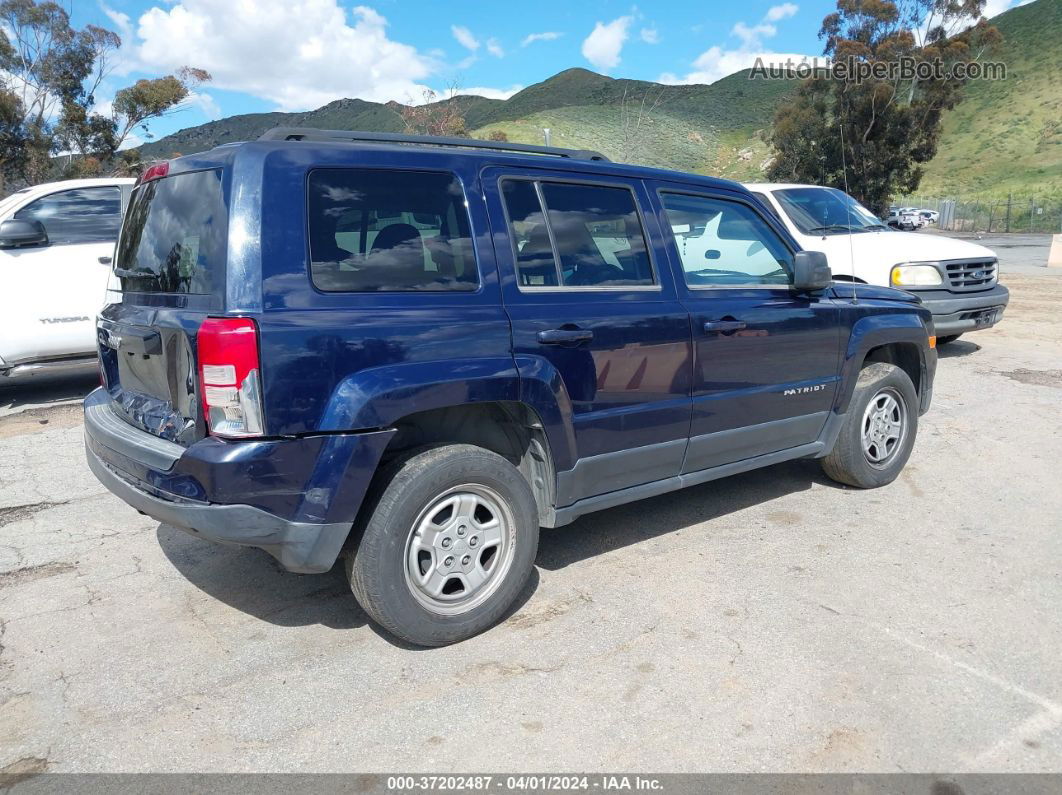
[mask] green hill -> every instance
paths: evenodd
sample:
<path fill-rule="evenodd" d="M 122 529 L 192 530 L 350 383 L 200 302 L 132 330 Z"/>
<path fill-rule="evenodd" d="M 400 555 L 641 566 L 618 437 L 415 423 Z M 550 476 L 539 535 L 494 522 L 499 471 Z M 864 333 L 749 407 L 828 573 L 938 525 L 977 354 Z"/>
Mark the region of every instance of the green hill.
<path fill-rule="evenodd" d="M 973 81 L 964 88 L 964 100 L 945 116 L 937 156 L 928 164 L 919 195 L 963 194 L 1005 195 L 1011 192 L 1022 195 L 1062 195 L 1062 63 L 1059 59 L 1059 46 L 1062 42 L 1062 0 L 1039 0 L 1001 14 L 992 20 L 1003 36 L 1001 51 L 990 58 L 1007 64 L 1007 79 L 999 81 Z"/>
<path fill-rule="evenodd" d="M 748 72 L 739 72 L 711 85 L 671 86 L 642 81 L 615 79 L 583 69 L 568 69 L 503 101 L 463 95 L 447 101 L 458 103 L 474 137 L 484 137 L 499 129 L 515 142 L 542 143 L 544 128 L 551 128 L 554 145 L 597 149 L 615 159 L 677 169 L 754 177 L 767 153 L 756 132 L 769 124 L 779 100 L 793 87 L 790 81 L 748 80 Z M 189 128 L 140 147 L 146 159 L 198 152 L 226 142 L 254 139 L 272 127 L 283 126 L 398 132 L 404 127 L 398 103 L 379 104 L 356 99 L 342 99 L 315 110 L 301 113 L 269 113 L 240 115 Z"/>

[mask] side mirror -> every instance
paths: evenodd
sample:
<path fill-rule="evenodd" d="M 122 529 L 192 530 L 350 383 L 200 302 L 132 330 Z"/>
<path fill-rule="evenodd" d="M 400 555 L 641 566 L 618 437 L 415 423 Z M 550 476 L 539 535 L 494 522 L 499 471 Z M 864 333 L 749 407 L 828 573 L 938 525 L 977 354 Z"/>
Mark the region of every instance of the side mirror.
<path fill-rule="evenodd" d="M 793 285 L 796 290 L 803 292 L 808 292 L 822 290 L 830 286 L 833 280 L 831 271 L 825 254 L 818 251 L 801 251 L 794 254 L 793 265 Z"/>
<path fill-rule="evenodd" d="M 48 245 L 49 241 L 45 228 L 38 220 L 15 219 L 4 220 L 0 225 L 0 248 L 18 248 Z"/>

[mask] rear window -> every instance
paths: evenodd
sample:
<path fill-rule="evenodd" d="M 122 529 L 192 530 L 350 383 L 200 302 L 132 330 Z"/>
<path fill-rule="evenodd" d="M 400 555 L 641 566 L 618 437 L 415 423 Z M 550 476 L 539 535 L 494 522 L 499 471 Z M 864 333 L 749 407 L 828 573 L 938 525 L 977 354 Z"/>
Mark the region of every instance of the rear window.
<path fill-rule="evenodd" d="M 308 189 L 309 242 L 312 280 L 319 290 L 349 292 L 474 290 L 479 283 L 463 189 L 454 175 L 448 173 L 393 171 L 366 169 L 317 169 L 310 173 Z"/>
<path fill-rule="evenodd" d="M 227 247 L 227 211 L 222 186 L 222 173 L 220 169 L 175 174 L 142 184 L 134 191 L 117 247 L 114 272 L 121 279 L 123 291 L 199 294 L 218 292 L 224 277 Z"/>

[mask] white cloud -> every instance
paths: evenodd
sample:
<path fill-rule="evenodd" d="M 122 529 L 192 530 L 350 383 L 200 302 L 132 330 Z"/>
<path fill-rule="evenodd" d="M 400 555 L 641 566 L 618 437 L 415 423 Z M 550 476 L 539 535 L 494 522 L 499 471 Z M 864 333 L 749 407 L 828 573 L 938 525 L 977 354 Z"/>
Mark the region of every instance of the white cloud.
<path fill-rule="evenodd" d="M 479 49 L 480 43 L 467 27 L 452 25 L 451 30 L 453 36 L 460 45 L 473 52 Z"/>
<path fill-rule="evenodd" d="M 505 51 L 495 37 L 487 40 L 486 46 L 487 52 L 494 57 L 501 58 L 505 56 Z"/>
<path fill-rule="evenodd" d="M 554 31 L 546 31 L 548 32 L 533 33 L 526 36 L 521 43 L 521 47 L 525 47 L 537 41 L 553 41 L 563 36 L 563 33 Z"/>
<path fill-rule="evenodd" d="M 369 7 L 355 6 L 350 18 L 335 0 L 233 0 L 227 4 L 211 0 L 181 0 L 168 8 L 153 7 L 138 19 L 136 57 L 142 68 L 152 71 L 171 71 L 185 65 L 206 69 L 213 75 L 212 87 L 243 92 L 275 102 L 283 110 L 299 110 L 318 107 L 338 98 L 353 97 L 379 101 L 400 100 L 420 95 L 424 89 L 422 81 L 440 68 L 438 62 L 415 48 L 388 38 L 386 19 Z"/>
<path fill-rule="evenodd" d="M 507 99 L 523 89 L 524 85 L 514 85 L 507 89 L 501 89 L 486 87 L 478 87 L 462 88 L 457 92 L 461 95 L 472 95 L 484 97 L 490 99 Z"/>
<path fill-rule="evenodd" d="M 630 16 L 624 16 L 607 23 L 597 22 L 593 30 L 583 42 L 581 50 L 584 57 L 597 68 L 608 69 L 617 66 L 620 62 L 620 56 L 622 48 L 628 37 L 628 28 L 634 17 Z"/>
<path fill-rule="evenodd" d="M 192 91 L 184 102 L 189 106 L 199 109 L 201 113 L 209 119 L 213 120 L 220 119 L 223 115 L 220 107 L 214 98 L 210 95 L 204 92 L 196 92 Z"/>
<path fill-rule="evenodd" d="M 670 73 L 660 75 L 659 82 L 671 84 L 701 84 L 712 83 L 735 72 L 750 68 L 760 59 L 765 66 L 785 64 L 788 60 L 797 63 L 809 59 L 806 55 L 770 51 L 763 41 L 777 35 L 777 29 L 773 22 L 793 16 L 799 8 L 794 3 L 785 3 L 770 8 L 762 20 L 753 26 L 740 21 L 733 26 L 730 33 L 742 43 L 737 48 L 729 49 L 716 45 L 701 53 L 691 65 L 693 69 L 683 77 Z"/>
<path fill-rule="evenodd" d="M 769 67 L 773 64 L 781 66 L 789 60 L 794 64 L 810 59 L 809 55 L 781 53 L 771 51 L 725 50 L 718 46 L 713 46 L 699 56 L 692 64 L 693 70 L 684 76 L 678 76 L 672 73 L 664 73 L 658 78 L 658 82 L 669 84 L 709 84 L 739 71 L 753 67 L 758 59 L 762 59 L 762 65 Z"/>
<path fill-rule="evenodd" d="M 641 40 L 646 43 L 654 45 L 660 43 L 660 38 L 658 30 L 655 28 L 641 28 L 639 35 Z"/>
<path fill-rule="evenodd" d="M 788 2 L 771 7 L 767 12 L 764 19 L 769 22 L 776 22 L 793 16 L 799 11 L 799 6 L 793 3 Z"/>
<path fill-rule="evenodd" d="M 751 27 L 740 21 L 731 29 L 731 34 L 741 39 L 743 48 L 750 49 L 759 48 L 762 43 L 762 39 L 776 36 L 777 30 L 773 25 L 762 23 Z"/>
<path fill-rule="evenodd" d="M 1026 5 L 1034 0 L 987 0 L 981 15 L 987 18 L 991 18 L 1012 8 Z"/>

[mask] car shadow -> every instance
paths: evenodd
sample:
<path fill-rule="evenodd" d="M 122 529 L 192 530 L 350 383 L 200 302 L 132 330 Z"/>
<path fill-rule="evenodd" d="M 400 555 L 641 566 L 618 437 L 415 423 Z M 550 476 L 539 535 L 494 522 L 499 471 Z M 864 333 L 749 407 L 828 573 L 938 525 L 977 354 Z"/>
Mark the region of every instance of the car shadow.
<path fill-rule="evenodd" d="M 938 345 L 937 350 L 939 359 L 957 358 L 969 355 L 977 352 L 981 350 L 981 346 L 973 342 L 960 339 L 945 345 Z"/>
<path fill-rule="evenodd" d="M 155 532 L 162 551 L 177 570 L 193 585 L 214 598 L 244 613 L 278 626 L 289 627 L 320 625 L 339 630 L 368 626 L 392 645 L 411 651 L 424 651 L 425 647 L 415 646 L 392 635 L 372 622 L 351 593 L 341 559 L 327 574 L 301 575 L 285 571 L 269 553 L 254 548 L 224 545 L 201 539 L 168 525 L 160 524 Z M 500 621 L 505 620 L 520 609 L 537 590 L 539 578 L 536 570 Z"/>
<path fill-rule="evenodd" d="M 543 530 L 536 564 L 547 570 L 556 570 L 634 544 L 671 533 L 745 509 L 809 489 L 815 484 L 844 488 L 825 477 L 817 461 L 802 459 L 744 473 L 587 515 L 567 526 L 551 530 Z"/>
<path fill-rule="evenodd" d="M 327 574 L 299 575 L 285 571 L 268 553 L 252 548 L 222 545 L 204 540 L 162 523 L 156 530 L 159 546 L 178 572 L 203 592 L 236 609 L 261 620 L 283 627 L 319 625 L 342 630 L 367 626 L 391 644 L 410 651 L 425 650 L 393 636 L 370 621 L 351 593 L 340 561 Z M 817 461 L 803 459 L 775 465 L 584 516 L 569 526 L 541 532 L 536 567 L 552 571 L 653 538 L 809 489 L 816 484 L 844 488 L 825 477 Z M 537 568 L 501 621 L 518 612 L 537 590 L 539 577 Z"/>
<path fill-rule="evenodd" d="M 207 594 L 247 614 L 279 626 L 290 627 L 319 624 L 335 629 L 353 629 L 367 624 L 369 619 L 353 598 L 341 565 L 322 575 L 300 575 L 287 572 L 265 551 L 247 547 L 223 545 L 205 540 L 165 524 L 160 524 L 155 532 L 162 551 L 177 570 L 191 583 Z"/>
<path fill-rule="evenodd" d="M 73 377 L 41 376 L 31 380 L 6 383 L 0 378 L 0 415 L 14 414 L 29 408 L 43 408 L 55 405 L 79 402 L 99 385 L 99 376 L 94 374 Z"/>

